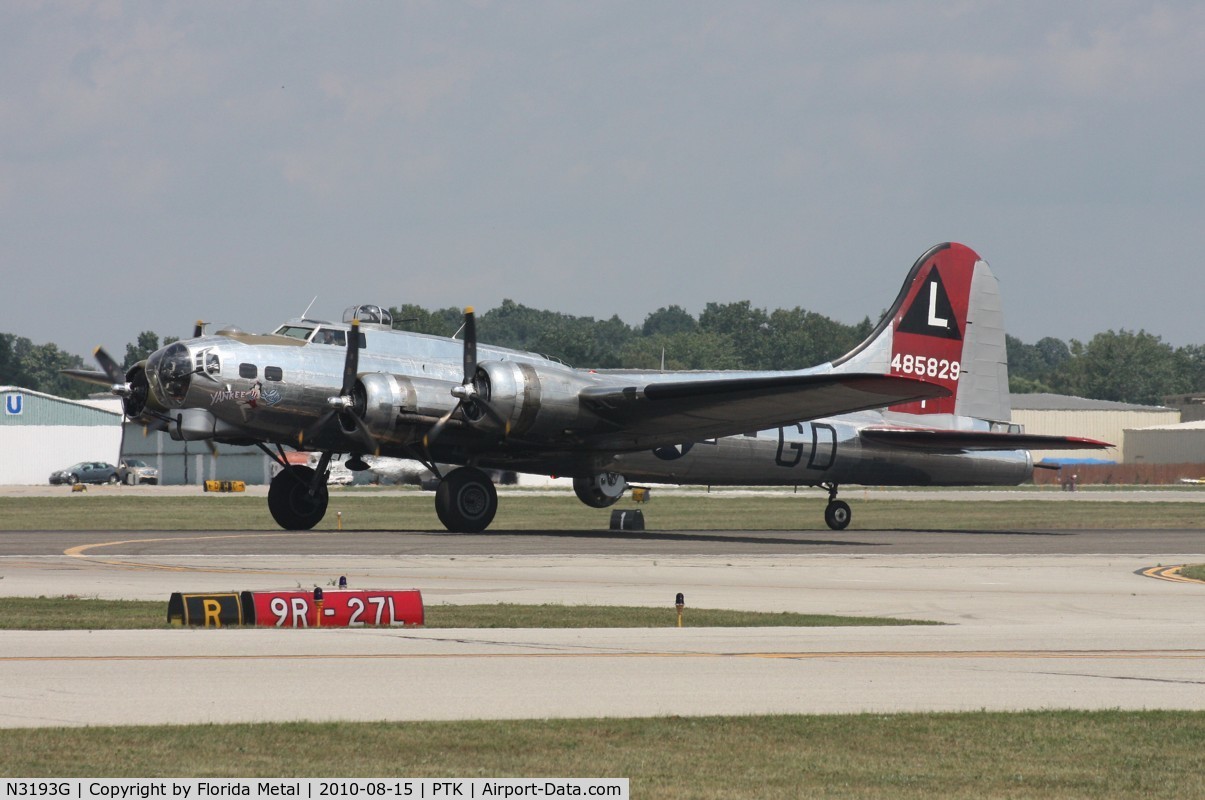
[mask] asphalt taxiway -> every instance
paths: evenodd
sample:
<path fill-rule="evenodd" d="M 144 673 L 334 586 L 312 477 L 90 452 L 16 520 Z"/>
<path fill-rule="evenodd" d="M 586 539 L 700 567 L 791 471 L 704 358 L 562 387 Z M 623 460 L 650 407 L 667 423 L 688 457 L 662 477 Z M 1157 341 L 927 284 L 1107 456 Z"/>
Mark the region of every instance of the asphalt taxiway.
<path fill-rule="evenodd" d="M 354 588 L 419 588 L 427 604 L 503 602 L 663 606 L 665 629 L 510 630 L 459 629 L 42 631 L 0 631 L 0 727 L 291 720 L 387 720 L 1058 708 L 1205 708 L 1205 585 L 1148 578 L 1149 566 L 1205 562 L 1205 531 L 931 531 L 587 533 L 501 531 L 473 537 L 414 532 L 0 532 L 0 595 L 75 595 L 165 601 L 172 591 L 218 591 L 326 586 L 345 575 Z M 899 617 L 943 622 L 941 626 L 723 629 L 690 628 L 693 607 Z M 686 595 L 686 628 L 673 627 L 675 593 Z"/>

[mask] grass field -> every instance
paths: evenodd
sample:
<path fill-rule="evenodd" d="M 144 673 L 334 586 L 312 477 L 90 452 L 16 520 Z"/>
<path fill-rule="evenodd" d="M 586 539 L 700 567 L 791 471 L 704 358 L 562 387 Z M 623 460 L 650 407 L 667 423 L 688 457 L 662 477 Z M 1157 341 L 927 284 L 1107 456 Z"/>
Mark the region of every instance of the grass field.
<path fill-rule="evenodd" d="M 1205 581 L 1205 564 L 1198 564 L 1194 565 L 1188 565 L 1183 568 L 1181 572 L 1183 576 L 1194 580 Z"/>
<path fill-rule="evenodd" d="M 701 800 L 828 798 L 1098 798 L 1202 797 L 1205 793 L 1205 712 L 1033 712 L 989 713 L 549 720 L 503 722 L 292 724 L 19 730 L 0 738 L 0 776 L 11 777 L 628 777 L 633 799 L 694 798 Z"/>
<path fill-rule="evenodd" d="M 1070 503 L 1020 498 L 1003 503 L 977 499 L 974 492 L 963 492 L 957 500 L 908 501 L 865 498 L 855 489 L 841 494 L 853 507 L 852 529 L 977 530 L 1119 528 L 1205 528 L 1205 505 L 1191 502 L 1139 503 L 1109 501 L 1107 493 Z M 102 491 L 52 497 L 0 497 L 0 530 L 279 530 L 268 513 L 265 497 L 249 495 L 146 496 L 104 495 Z M 641 506 L 648 530 L 828 530 L 823 523 L 824 496 L 821 492 L 780 490 L 749 495 L 728 493 L 655 495 L 651 502 Z M 354 489 L 332 491 L 329 510 L 317 530 L 335 530 L 341 519 L 344 530 L 443 530 L 435 516 L 432 493 L 416 491 L 379 492 Z M 598 530 L 608 528 L 611 509 L 588 509 L 570 493 L 514 494 L 503 491 L 492 530 Z M 638 508 L 624 500 L 614 508 Z"/>
<path fill-rule="evenodd" d="M 471 604 L 426 606 L 425 628 L 631 628 L 674 627 L 677 621 L 675 611 L 662 608 L 568 605 Z M 73 597 L 4 598 L 0 606 L 0 629 L 25 630 L 106 630 L 168 628 L 165 603 L 153 601 L 114 601 Z M 690 627 L 830 627 L 939 624 L 920 620 L 787 613 L 765 613 L 715 609 L 691 608 L 687 617 Z"/>

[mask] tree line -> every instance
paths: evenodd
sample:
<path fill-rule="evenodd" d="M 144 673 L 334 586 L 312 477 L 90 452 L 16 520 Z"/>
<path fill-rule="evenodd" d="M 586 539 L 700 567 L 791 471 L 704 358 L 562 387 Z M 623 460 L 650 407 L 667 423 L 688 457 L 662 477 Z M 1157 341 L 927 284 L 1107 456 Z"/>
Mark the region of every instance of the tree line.
<path fill-rule="evenodd" d="M 874 327 L 869 317 L 849 326 L 803 308 L 767 310 L 754 307 L 749 301 L 707 304 L 697 318 L 676 304 L 655 310 L 639 325 L 629 325 L 616 316 L 601 320 L 528 307 L 508 299 L 477 317 L 478 335 L 482 342 L 544 354 L 578 367 L 646 369 L 793 369 L 824 363 L 850 351 L 870 334 Z M 1087 342 L 1046 337 L 1031 345 L 1007 335 L 1010 387 L 1013 393 L 1048 392 L 1132 403 L 1159 404 L 1168 396 L 1205 390 L 1205 345 L 1174 347 L 1153 334 L 1122 329 L 1098 334 Z M 34 345 L 29 339 L 6 333 L 0 335 L 0 383 L 72 398 L 84 397 L 95 388 L 60 375 L 60 369 L 82 367 L 85 361 L 50 344 Z M 430 310 L 411 304 L 391 308 L 395 328 L 450 337 L 460 328 L 463 318 L 460 308 Z M 157 334 L 147 330 L 126 347 L 125 366 L 133 365 L 162 345 Z"/>

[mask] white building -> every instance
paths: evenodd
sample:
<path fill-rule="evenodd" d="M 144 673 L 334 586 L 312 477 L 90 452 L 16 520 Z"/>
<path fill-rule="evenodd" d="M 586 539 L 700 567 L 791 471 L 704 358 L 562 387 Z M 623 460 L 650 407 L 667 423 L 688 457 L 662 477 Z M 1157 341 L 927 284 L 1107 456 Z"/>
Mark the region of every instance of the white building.
<path fill-rule="evenodd" d="M 1163 425 L 1129 430 L 1125 431 L 1125 450 L 1127 460 L 1134 463 L 1149 464 L 1205 464 L 1205 420 L 1171 425 Z"/>
<path fill-rule="evenodd" d="M 57 397 L 15 386 L 0 386 L 4 412 L 0 419 L 0 485 L 32 485 L 48 483 L 50 474 L 81 461 L 103 461 L 116 465 L 120 456 L 122 429 L 122 412 L 96 408 L 82 402 Z"/>

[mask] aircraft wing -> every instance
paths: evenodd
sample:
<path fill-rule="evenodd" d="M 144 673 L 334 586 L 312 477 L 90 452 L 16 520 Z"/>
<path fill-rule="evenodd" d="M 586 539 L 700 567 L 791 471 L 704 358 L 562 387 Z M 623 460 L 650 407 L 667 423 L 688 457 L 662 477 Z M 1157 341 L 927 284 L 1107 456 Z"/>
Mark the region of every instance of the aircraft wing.
<path fill-rule="evenodd" d="M 947 396 L 949 390 L 932 383 L 909 378 L 872 374 L 794 374 L 695 380 L 655 382 L 643 386 L 586 388 L 578 395 L 582 405 L 615 426 L 615 431 L 587 437 L 597 446 L 654 447 L 765 429 L 791 423 L 901 403 Z"/>
<path fill-rule="evenodd" d="M 1079 450 L 1111 448 L 1116 445 L 1087 438 L 1018 433 L 901 428 L 883 428 L 873 427 L 861 429 L 859 433 L 864 439 L 883 444 L 944 452 L 1020 450 Z"/>

